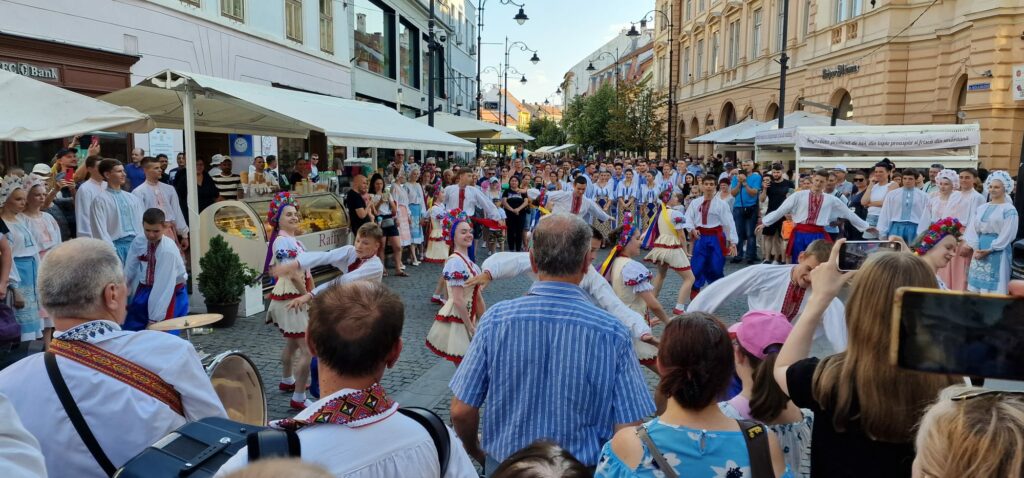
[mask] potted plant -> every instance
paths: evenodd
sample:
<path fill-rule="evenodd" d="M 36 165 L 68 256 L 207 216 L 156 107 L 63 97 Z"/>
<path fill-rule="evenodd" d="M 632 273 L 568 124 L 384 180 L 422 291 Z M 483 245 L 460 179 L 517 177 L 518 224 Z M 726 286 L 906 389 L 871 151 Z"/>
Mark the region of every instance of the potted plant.
<path fill-rule="evenodd" d="M 246 286 L 251 284 L 260 276 L 255 270 L 243 264 L 240 258 L 232 249 L 222 237 L 215 236 L 210 240 L 208 252 L 200 259 L 201 271 L 197 277 L 198 288 L 204 297 L 207 311 L 223 315 L 223 319 L 212 326 L 216 327 L 229 327 L 234 324 L 238 314 L 238 308 Z"/>

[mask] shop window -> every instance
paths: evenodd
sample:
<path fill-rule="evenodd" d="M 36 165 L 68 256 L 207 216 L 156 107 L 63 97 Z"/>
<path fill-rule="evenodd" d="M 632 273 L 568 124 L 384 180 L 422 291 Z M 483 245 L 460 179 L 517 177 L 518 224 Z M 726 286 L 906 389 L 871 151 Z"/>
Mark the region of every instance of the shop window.
<path fill-rule="evenodd" d="M 301 43 L 303 42 L 302 13 L 302 0 L 285 0 L 285 11 L 286 37 L 291 40 Z"/>
<path fill-rule="evenodd" d="M 692 6 L 693 0 L 686 0 L 685 3 L 685 20 L 690 20 L 692 16 Z"/>
<path fill-rule="evenodd" d="M 690 47 L 688 46 L 683 49 L 683 61 L 682 80 L 684 84 L 692 80 L 691 75 L 690 63 L 691 59 L 690 52 Z"/>
<path fill-rule="evenodd" d="M 848 20 L 860 15 L 862 12 L 862 0 L 836 0 L 835 7 L 835 13 L 836 23 L 840 23 Z"/>
<path fill-rule="evenodd" d="M 394 11 L 375 0 L 355 0 L 354 4 L 355 12 L 355 27 L 354 31 L 355 53 L 357 66 L 368 71 L 395 79 L 393 50 L 392 45 L 394 41 Z"/>
<path fill-rule="evenodd" d="M 399 22 L 399 32 L 398 36 L 399 50 L 399 69 L 401 82 L 405 85 L 416 88 L 420 88 L 420 52 L 419 31 L 404 19 Z"/>
<path fill-rule="evenodd" d="M 718 31 L 713 31 L 712 34 L 711 45 L 710 68 L 710 75 L 714 75 L 718 73 L 720 42 L 720 36 Z"/>
<path fill-rule="evenodd" d="M 245 0 L 220 0 L 221 10 L 221 14 L 224 16 L 240 22 L 244 22 L 244 8 Z"/>
<path fill-rule="evenodd" d="M 319 0 L 319 22 L 320 44 L 321 51 L 333 54 L 334 50 L 333 19 L 333 0 Z"/>

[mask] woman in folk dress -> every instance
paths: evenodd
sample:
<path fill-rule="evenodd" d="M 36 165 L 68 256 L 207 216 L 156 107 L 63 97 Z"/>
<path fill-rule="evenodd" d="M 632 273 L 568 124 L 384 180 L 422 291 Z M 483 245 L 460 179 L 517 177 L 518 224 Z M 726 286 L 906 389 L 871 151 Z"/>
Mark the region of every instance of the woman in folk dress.
<path fill-rule="evenodd" d="M 986 180 L 985 187 L 989 194 L 989 201 L 978 210 L 973 221 L 968 227 L 965 237 L 967 243 L 974 252 L 968 275 L 968 291 L 1007 294 L 1010 275 L 1012 242 L 1014 241 L 1019 223 L 1019 218 L 1008 192 L 1013 190 L 1014 182 L 1005 171 L 992 171 Z"/>
<path fill-rule="evenodd" d="M 422 225 L 422 221 L 426 212 L 424 191 L 420 183 L 420 170 L 414 167 L 409 174 L 409 180 L 404 186 L 409 199 L 410 226 L 412 242 L 412 254 L 413 260 L 412 264 L 416 266 L 420 265 L 420 259 L 423 255 L 424 233 Z"/>
<path fill-rule="evenodd" d="M 654 241 L 651 250 L 643 259 L 658 266 L 658 272 L 653 281 L 655 297 L 659 296 L 669 269 L 673 270 L 682 278 L 682 284 L 678 292 L 676 305 L 671 312 L 675 315 L 684 314 L 686 306 L 690 300 L 692 286 L 695 280 L 686 251 L 687 242 L 685 234 L 686 218 L 684 213 L 676 209 L 685 195 L 680 192 L 672 196 L 667 204 L 663 206 L 660 212 L 656 228 L 652 227 L 649 233 Z"/>
<path fill-rule="evenodd" d="M 301 410 L 312 404 L 305 396 L 309 374 L 309 365 L 312 357 L 305 338 L 309 317 L 306 307 L 288 307 L 291 301 L 312 291 L 312 277 L 308 270 L 300 270 L 277 279 L 269 295 L 270 301 L 266 315 L 266 322 L 275 324 L 285 338 L 285 343 L 281 356 L 283 378 L 279 384 L 279 390 L 293 392 L 290 403 L 291 408 Z M 268 222 L 273 229 L 264 268 L 265 274 L 271 266 L 295 261 L 299 253 L 306 252 L 297 238 L 300 228 L 299 203 L 287 192 L 279 192 L 271 202 L 268 213 Z"/>
<path fill-rule="evenodd" d="M 954 216 L 966 227 L 972 223 L 977 212 L 986 202 L 985 197 L 979 192 L 978 175 L 977 171 L 971 167 L 960 171 L 959 176 L 959 188 L 960 198 Z M 945 269 L 950 271 L 946 284 L 953 290 L 966 290 L 968 272 L 973 255 L 973 250 L 962 240 L 957 249 L 956 254 Z"/>
<path fill-rule="evenodd" d="M 610 172 L 603 171 L 598 174 L 598 179 L 593 185 L 594 194 L 593 199 L 604 212 L 614 219 L 607 221 L 602 221 L 595 219 L 593 225 L 597 229 L 607 238 L 611 231 L 615 226 L 614 221 L 615 215 L 613 211 L 613 206 L 615 201 L 613 185 L 610 180 Z"/>
<path fill-rule="evenodd" d="M 21 341 L 29 341 L 42 338 L 43 323 L 38 312 L 38 302 L 36 285 L 39 261 L 39 246 L 29 227 L 28 220 L 23 214 L 28 196 L 20 177 L 8 176 L 0 187 L 0 215 L 10 231 L 6 238 L 11 246 L 13 262 L 11 273 L 10 283 L 25 304 L 20 308 L 15 307 L 15 318 L 21 327 Z"/>
<path fill-rule="evenodd" d="M 453 251 L 446 262 L 442 275 L 448 289 L 448 299 L 435 316 L 435 320 L 426 338 L 426 345 L 432 352 L 458 365 L 467 351 L 472 337 L 475 333 L 479 318 L 483 315 L 485 305 L 478 286 L 468 289 L 464 287 L 467 280 L 481 272 L 479 267 L 474 263 L 472 249 L 474 241 L 472 226 L 464 212 L 455 209 L 445 222 L 444 228 L 448 231 L 447 241 L 451 246 Z"/>
<path fill-rule="evenodd" d="M 25 218 L 39 249 L 39 262 L 43 259 L 48 251 L 61 243 L 62 239 L 59 226 L 54 217 L 45 211 L 41 211 L 41 207 L 48 202 L 47 185 L 45 181 L 33 181 L 28 187 L 28 193 L 26 207 L 21 216 Z M 38 311 L 43 323 L 45 341 L 47 344 L 52 337 L 54 322 L 40 305 Z"/>
<path fill-rule="evenodd" d="M 656 182 L 654 172 L 648 171 L 645 175 L 645 182 L 638 189 L 638 201 L 639 217 L 642 222 L 638 224 L 640 231 L 646 231 L 651 225 L 657 217 L 659 210 L 659 196 L 662 191 L 661 185 Z"/>
<path fill-rule="evenodd" d="M 635 179 L 635 175 L 632 169 L 626 169 L 624 173 L 624 179 L 619 185 L 615 193 L 617 204 L 617 225 L 621 225 L 624 217 L 627 213 L 631 216 L 635 217 L 637 213 L 636 209 L 639 192 L 639 187 Z"/>
<path fill-rule="evenodd" d="M 931 225 L 945 218 L 954 217 L 962 224 L 957 214 L 962 209 L 960 205 L 962 196 L 959 190 L 959 177 L 955 170 L 944 169 L 937 174 L 934 181 L 938 184 L 938 190 L 931 194 L 919 224 L 917 234 L 920 235 L 927 231 Z M 952 268 L 948 265 L 937 271 L 937 276 L 942 284 L 948 285 L 954 283 L 952 275 Z"/>

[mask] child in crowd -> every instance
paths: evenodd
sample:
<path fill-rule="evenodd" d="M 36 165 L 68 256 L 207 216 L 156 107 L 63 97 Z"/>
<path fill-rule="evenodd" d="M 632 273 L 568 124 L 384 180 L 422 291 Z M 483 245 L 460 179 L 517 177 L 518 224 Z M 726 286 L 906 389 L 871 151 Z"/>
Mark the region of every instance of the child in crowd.
<path fill-rule="evenodd" d="M 145 329 L 151 323 L 184 316 L 189 314 L 189 302 L 186 286 L 187 275 L 185 265 L 176 242 L 165 235 L 165 214 L 159 208 L 150 208 L 143 213 L 142 222 L 143 235 L 135 237 L 130 247 L 125 266 L 126 281 L 130 291 L 134 290 L 122 329 L 136 331 Z"/>

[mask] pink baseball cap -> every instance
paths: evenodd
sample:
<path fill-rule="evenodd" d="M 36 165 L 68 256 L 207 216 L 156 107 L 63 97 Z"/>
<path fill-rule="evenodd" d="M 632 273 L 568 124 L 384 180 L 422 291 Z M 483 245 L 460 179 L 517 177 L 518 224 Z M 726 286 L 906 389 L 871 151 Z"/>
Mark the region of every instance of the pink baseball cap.
<path fill-rule="evenodd" d="M 764 310 L 752 310 L 742 316 L 741 321 L 729 327 L 730 335 L 734 335 L 743 349 L 759 359 L 764 359 L 766 355 L 765 350 L 770 346 L 776 344 L 783 344 L 793 328 L 787 318 L 780 312 Z"/>

